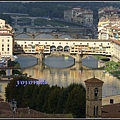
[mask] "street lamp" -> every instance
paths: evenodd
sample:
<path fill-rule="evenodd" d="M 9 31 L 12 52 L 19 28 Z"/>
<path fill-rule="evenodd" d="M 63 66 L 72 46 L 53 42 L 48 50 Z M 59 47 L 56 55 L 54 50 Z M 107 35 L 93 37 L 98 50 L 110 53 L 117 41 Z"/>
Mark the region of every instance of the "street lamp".
<path fill-rule="evenodd" d="M 12 108 L 13 114 L 13 119 L 15 116 L 15 114 L 17 106 L 17 102 L 13 99 L 10 103 L 10 107 Z"/>

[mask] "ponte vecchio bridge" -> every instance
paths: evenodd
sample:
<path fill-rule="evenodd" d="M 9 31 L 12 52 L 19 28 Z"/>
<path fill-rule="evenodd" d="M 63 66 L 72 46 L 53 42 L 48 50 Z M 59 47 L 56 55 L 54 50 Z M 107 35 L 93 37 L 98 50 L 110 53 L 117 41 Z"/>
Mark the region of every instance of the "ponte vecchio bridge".
<path fill-rule="evenodd" d="M 43 57 L 39 55 L 45 54 L 43 55 L 46 55 L 44 56 L 52 54 L 53 52 L 64 53 L 62 52 L 66 53 L 63 55 L 68 55 L 68 54 L 73 57 L 74 57 L 76 61 L 80 61 L 81 60 L 80 55 L 93 55 L 98 54 L 102 55 L 111 56 L 112 54 L 112 42 L 111 40 L 107 40 L 89 39 L 78 39 L 71 37 L 67 35 L 61 35 L 57 38 L 50 34 L 41 34 L 37 35 L 34 37 L 32 37 L 28 35 L 25 36 L 25 33 L 23 38 L 21 35 L 17 35 L 15 36 L 14 53 L 20 53 L 33 54 L 37 54 L 34 56 L 41 58 L 39 57 Z"/>

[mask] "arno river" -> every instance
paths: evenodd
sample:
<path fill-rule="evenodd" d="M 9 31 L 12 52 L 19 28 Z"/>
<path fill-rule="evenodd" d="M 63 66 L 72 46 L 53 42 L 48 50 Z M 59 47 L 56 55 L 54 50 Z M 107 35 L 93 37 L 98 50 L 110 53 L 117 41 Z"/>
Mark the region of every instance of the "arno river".
<path fill-rule="evenodd" d="M 37 62 L 37 60 L 35 58 L 31 57 L 18 57 L 17 61 L 19 62 L 22 68 L 22 72 L 25 73 L 27 73 L 28 76 L 31 75 L 31 77 L 38 79 L 39 78 L 46 80 L 46 81 L 50 86 L 55 85 L 66 87 L 72 83 L 82 83 L 85 87 L 85 85 L 84 81 L 94 76 L 99 79 L 103 81 L 104 81 L 102 95 L 103 97 L 108 96 L 120 94 L 120 80 L 119 80 L 108 73 L 105 73 L 104 70 L 94 69 L 89 69 L 92 68 L 96 68 L 100 67 L 100 65 L 96 59 L 91 56 L 87 57 L 82 60 L 82 63 L 76 63 L 74 64 L 73 58 L 66 59 L 62 57 L 56 58 L 58 57 L 53 57 L 45 59 L 46 60 L 42 63 L 43 62 Z M 25 65 L 30 66 L 32 67 L 25 68 Z M 37 65 L 32 66 L 30 65 L 35 64 Z"/>

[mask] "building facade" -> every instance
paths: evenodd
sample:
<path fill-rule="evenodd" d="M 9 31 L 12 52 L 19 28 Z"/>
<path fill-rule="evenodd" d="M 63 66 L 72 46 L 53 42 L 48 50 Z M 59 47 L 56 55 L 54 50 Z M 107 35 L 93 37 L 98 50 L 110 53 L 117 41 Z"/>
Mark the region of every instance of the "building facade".
<path fill-rule="evenodd" d="M 120 9 L 118 7 L 114 7 L 110 6 L 111 7 L 106 7 L 98 9 L 98 15 L 99 19 L 103 17 L 104 17 L 108 18 L 112 16 L 117 17 L 119 17 L 120 15 Z"/>
<path fill-rule="evenodd" d="M 113 42 L 113 56 L 119 60 L 120 60 L 120 41 L 116 40 L 111 41 Z"/>
<path fill-rule="evenodd" d="M 88 25 L 93 25 L 93 11 L 92 11 L 88 9 L 83 9 L 79 7 L 75 7 L 77 8 L 73 8 L 70 10 L 65 10 L 64 13 L 64 20 L 78 23 Z"/>
<path fill-rule="evenodd" d="M 14 53 L 34 53 L 38 54 L 38 53 L 42 52 L 46 54 L 48 53 L 49 54 L 53 51 L 69 52 L 71 54 L 76 54 L 81 51 L 84 53 L 82 54 L 99 54 L 108 55 L 112 55 L 111 48 L 111 40 L 93 40 L 89 39 L 91 40 L 83 39 L 53 39 L 33 38 L 35 39 L 31 38 L 15 38 Z"/>
<path fill-rule="evenodd" d="M 1 45 L 0 50 L 0 56 L 3 57 L 10 57 L 14 54 L 13 53 L 14 39 L 13 38 L 12 27 L 8 24 L 5 23 L 5 20 L 0 19 L 0 47 Z"/>
<path fill-rule="evenodd" d="M 120 40 L 120 26 L 119 28 L 120 24 L 120 18 L 118 17 L 114 17 L 116 18 L 110 17 L 112 18 L 103 18 L 99 21 L 98 26 L 98 39 L 104 39 L 102 40 L 107 39 L 116 40 Z"/>

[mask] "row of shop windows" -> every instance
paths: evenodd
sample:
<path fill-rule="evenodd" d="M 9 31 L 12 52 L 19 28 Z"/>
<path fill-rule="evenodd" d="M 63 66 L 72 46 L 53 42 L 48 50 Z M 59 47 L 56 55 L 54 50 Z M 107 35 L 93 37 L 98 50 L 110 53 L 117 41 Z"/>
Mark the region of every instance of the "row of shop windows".
<path fill-rule="evenodd" d="M 20 45 L 15 44 L 15 47 L 20 46 Z M 102 46 L 103 44 L 104 43 L 99 44 Z M 80 45 L 83 45 L 81 42 Z M 33 42 L 30 43 L 33 44 Z M 47 44 L 47 42 L 44 43 Z M 54 42 L 51 43 L 54 44 Z M 61 44 L 61 42 L 58 43 Z M 75 43 L 72 44 L 75 45 Z M 89 45 L 89 43 L 86 44 Z M 93 44 L 96 45 L 96 43 Z M 110 45 L 109 42 L 108 45 Z M 67 42 L 66 44 L 68 44 Z M 21 46 L 23 46 L 22 44 Z M 40 45 L 40 42 L 39 43 Z M 43 44 L 43 43 L 42 42 L 42 44 Z M 26 46 L 26 45 L 25 44 L 25 46 Z"/>

